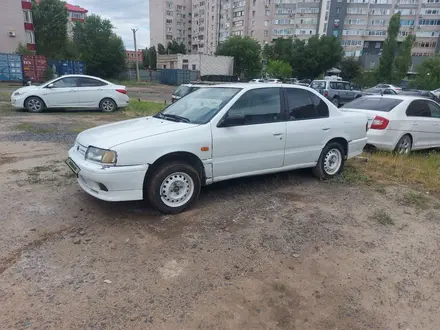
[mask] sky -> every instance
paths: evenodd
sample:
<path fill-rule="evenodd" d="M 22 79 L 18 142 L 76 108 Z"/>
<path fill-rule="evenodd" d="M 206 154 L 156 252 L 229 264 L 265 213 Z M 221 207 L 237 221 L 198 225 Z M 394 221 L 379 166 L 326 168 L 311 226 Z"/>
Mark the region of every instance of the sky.
<path fill-rule="evenodd" d="M 70 4 L 80 6 L 88 10 L 88 15 L 92 14 L 96 14 L 111 21 L 115 28 L 114 32 L 123 39 L 125 46 L 127 50 L 134 50 L 133 34 L 131 30 L 133 28 L 137 28 L 138 30 L 136 34 L 137 38 L 137 49 L 143 49 L 149 45 L 149 1 L 129 0 L 66 0 Z"/>

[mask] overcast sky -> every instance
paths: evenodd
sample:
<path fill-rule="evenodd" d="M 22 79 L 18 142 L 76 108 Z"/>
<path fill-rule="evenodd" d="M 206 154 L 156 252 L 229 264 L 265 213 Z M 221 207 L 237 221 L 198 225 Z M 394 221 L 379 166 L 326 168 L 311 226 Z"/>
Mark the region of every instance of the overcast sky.
<path fill-rule="evenodd" d="M 127 50 L 134 50 L 133 35 L 131 29 L 134 28 L 138 28 L 137 35 L 137 45 L 138 49 L 144 48 L 149 46 L 149 1 L 129 0 L 108 0 L 104 1 L 100 0 L 68 0 L 67 2 L 71 4 L 80 6 L 88 10 L 88 14 L 96 14 L 102 17 L 110 20 L 115 27 L 115 31 L 123 40 Z"/>

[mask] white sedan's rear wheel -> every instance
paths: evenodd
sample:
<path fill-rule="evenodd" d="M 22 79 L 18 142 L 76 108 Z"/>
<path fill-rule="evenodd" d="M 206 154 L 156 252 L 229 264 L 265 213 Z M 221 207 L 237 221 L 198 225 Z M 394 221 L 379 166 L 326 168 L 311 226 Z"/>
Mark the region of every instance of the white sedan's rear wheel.
<path fill-rule="evenodd" d="M 340 143 L 336 142 L 331 142 L 324 147 L 320 156 L 318 162 L 313 170 L 315 176 L 321 179 L 326 179 L 331 178 L 341 173 L 345 162 L 345 153 L 343 148 Z"/>
<path fill-rule="evenodd" d="M 412 148 L 412 142 L 411 137 L 407 134 L 406 134 L 399 140 L 395 148 L 395 152 L 402 155 L 406 155 L 410 153 Z"/>
<path fill-rule="evenodd" d="M 117 105 L 114 100 L 113 100 L 109 98 L 104 98 L 100 103 L 100 107 L 101 111 L 106 112 L 113 112 L 117 109 Z"/>

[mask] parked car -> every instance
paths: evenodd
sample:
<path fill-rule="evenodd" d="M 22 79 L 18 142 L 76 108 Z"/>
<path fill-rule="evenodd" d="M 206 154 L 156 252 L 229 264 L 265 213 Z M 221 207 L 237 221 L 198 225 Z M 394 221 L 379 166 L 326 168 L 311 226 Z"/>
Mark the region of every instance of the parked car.
<path fill-rule="evenodd" d="M 400 154 L 407 154 L 414 150 L 433 148 L 440 146 L 440 105 L 433 101 L 423 97 L 399 95 L 368 96 L 357 99 L 343 106 L 340 110 L 351 112 L 359 112 L 364 113 L 368 116 L 369 128 L 367 135 L 368 139 L 368 144 L 374 146 L 375 148 L 390 151 L 395 151 Z"/>
<path fill-rule="evenodd" d="M 260 78 L 256 78 L 258 79 L 253 79 L 248 82 L 250 83 L 266 83 L 266 79 Z"/>
<path fill-rule="evenodd" d="M 436 96 L 436 97 L 440 98 L 440 88 L 437 89 L 430 92 Z"/>
<path fill-rule="evenodd" d="M 321 178 L 329 178 L 339 174 L 343 168 L 345 160 L 360 154 L 366 143 L 367 116 L 359 113 L 343 113 L 330 102 L 310 88 L 293 85 L 259 84 L 238 83 L 213 86 L 197 90 L 153 116 L 114 123 L 86 130 L 79 134 L 66 162 L 78 178 L 78 184 L 88 193 L 105 201 L 119 201 L 148 199 L 153 206 L 165 213 L 179 213 L 191 205 L 199 194 L 201 186 L 233 178 L 312 167 L 314 174 Z"/>
<path fill-rule="evenodd" d="M 338 107 L 353 100 L 354 99 L 362 96 L 361 92 L 355 85 L 350 83 L 346 81 L 324 80 L 314 80 L 309 86 L 314 89 L 331 101 L 334 105 Z"/>
<path fill-rule="evenodd" d="M 420 96 L 428 98 L 433 100 L 437 102 L 438 103 L 440 102 L 440 98 L 438 97 L 433 93 L 429 91 L 425 90 L 407 89 L 399 93 L 399 95 Z"/>
<path fill-rule="evenodd" d="M 188 84 L 182 84 L 173 92 L 171 101 L 172 103 L 193 92 L 196 90 L 200 89 L 198 88 L 206 87 L 206 85 Z"/>
<path fill-rule="evenodd" d="M 391 84 L 379 84 L 374 87 L 376 88 L 388 88 L 392 89 L 398 93 L 402 91 L 402 88 Z"/>
<path fill-rule="evenodd" d="M 65 75 L 49 81 L 38 86 L 29 86 L 20 88 L 13 92 L 11 99 L 11 103 L 14 108 L 20 109 L 24 108 L 31 112 L 37 113 L 50 108 L 78 108 L 99 109 L 105 112 L 112 112 L 128 105 L 129 100 L 125 86 L 115 84 L 96 77 L 83 75 Z"/>
<path fill-rule="evenodd" d="M 388 88 L 377 88 L 373 87 L 375 88 L 371 88 L 364 90 L 361 92 L 362 96 L 369 95 L 397 95 L 397 92 L 392 89 Z"/>
<path fill-rule="evenodd" d="M 278 79 L 270 78 L 272 79 L 266 79 L 268 80 L 265 82 L 275 84 L 280 84 L 283 82 L 279 79 Z"/>

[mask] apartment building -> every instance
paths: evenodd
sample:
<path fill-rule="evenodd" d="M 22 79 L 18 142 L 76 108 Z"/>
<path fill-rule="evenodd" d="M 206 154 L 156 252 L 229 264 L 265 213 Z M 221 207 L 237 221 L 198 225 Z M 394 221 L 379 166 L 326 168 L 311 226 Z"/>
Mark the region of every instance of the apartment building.
<path fill-rule="evenodd" d="M 259 41 L 262 45 L 280 37 L 296 37 L 306 39 L 313 35 L 325 34 L 328 21 L 328 14 L 330 7 L 330 0 L 180 0 L 150 0 L 150 44 L 155 46 L 159 43 L 166 45 L 169 41 L 175 39 L 184 42 L 191 53 L 213 54 L 216 50 L 218 44 L 231 36 L 250 36 Z"/>
<path fill-rule="evenodd" d="M 347 56 L 353 56 L 358 57 L 362 55 L 372 58 L 376 55 L 376 61 L 371 61 L 371 67 L 376 66 L 383 47 L 383 43 L 386 38 L 389 20 L 394 13 L 401 12 L 401 26 L 398 41 L 401 42 L 409 34 L 415 34 L 416 40 L 412 52 L 412 56 L 433 56 L 440 48 L 440 0 L 335 0 L 331 4 L 327 34 L 335 36 L 339 38 Z"/>
<path fill-rule="evenodd" d="M 32 17 L 32 5 L 31 0 L 24 0 L 20 1 L 14 0 L 2 0 L 0 3 L 0 53 L 11 53 L 15 52 L 19 44 L 27 45 L 28 50 L 35 50 L 35 42 L 34 29 Z"/>
<path fill-rule="evenodd" d="M 68 13 L 68 17 L 67 30 L 68 36 L 71 37 L 73 36 L 73 26 L 75 22 L 84 22 L 88 11 L 85 9 L 79 6 L 73 5 L 66 3 L 65 6 Z"/>

